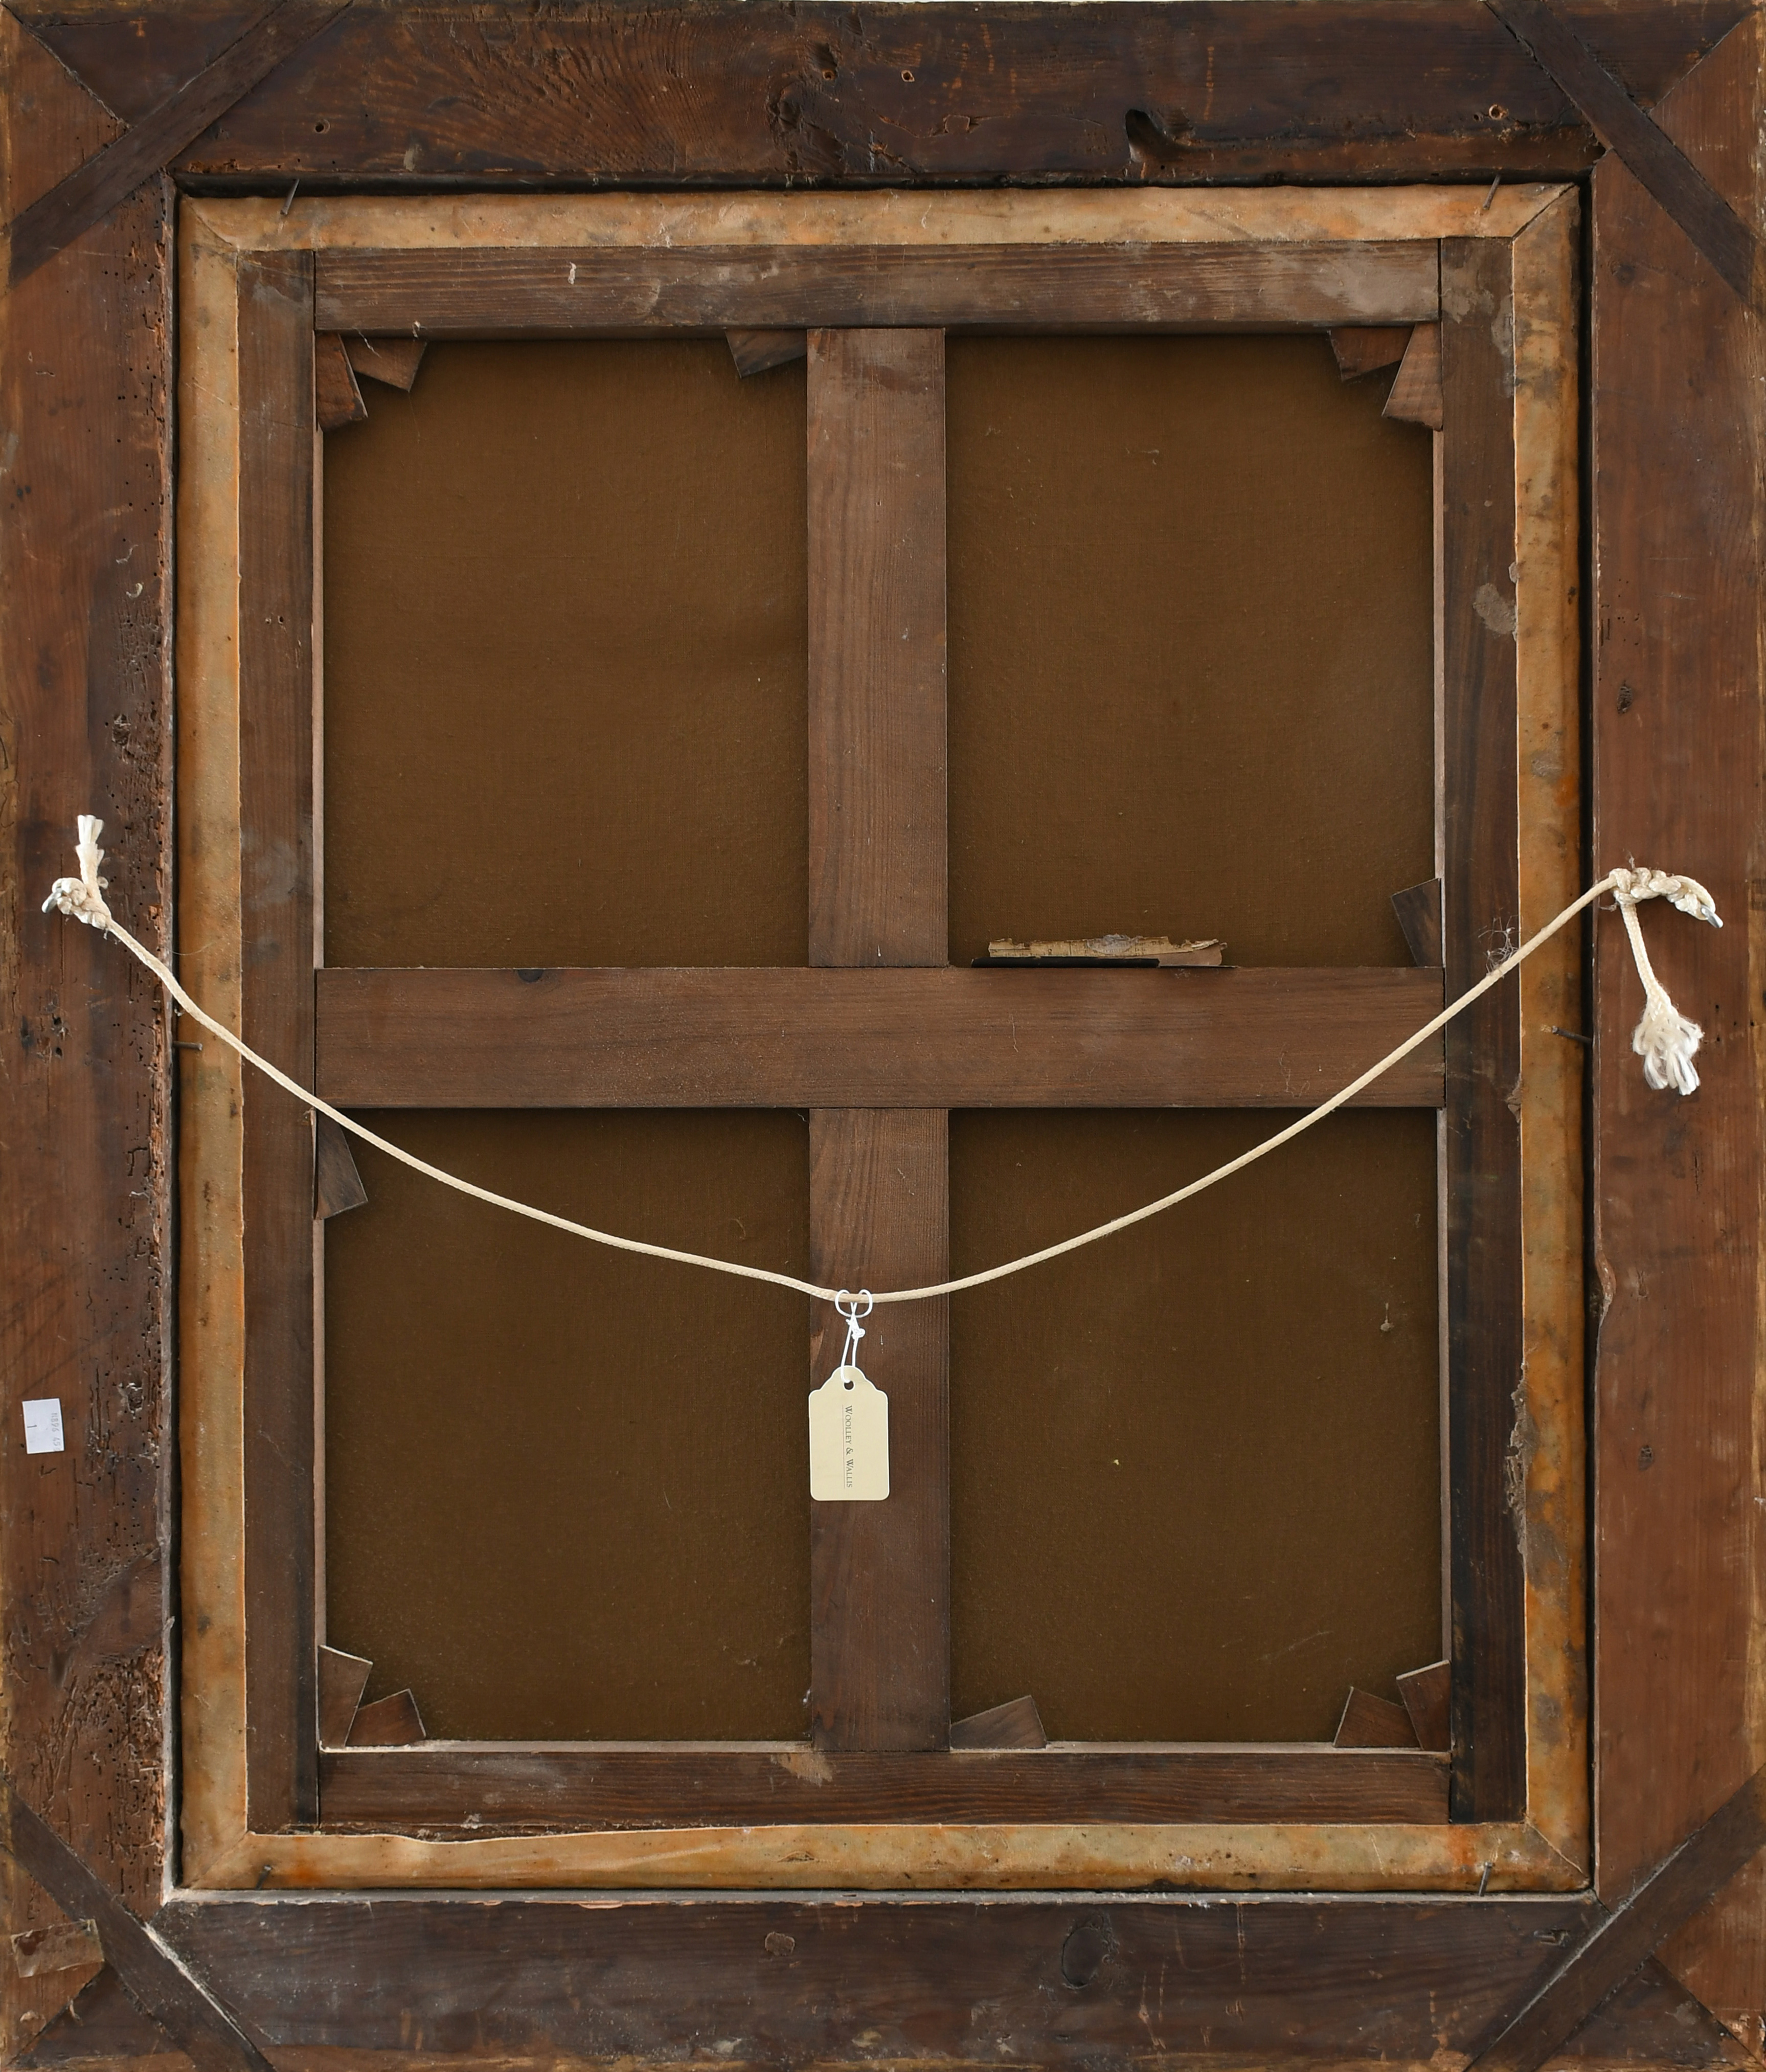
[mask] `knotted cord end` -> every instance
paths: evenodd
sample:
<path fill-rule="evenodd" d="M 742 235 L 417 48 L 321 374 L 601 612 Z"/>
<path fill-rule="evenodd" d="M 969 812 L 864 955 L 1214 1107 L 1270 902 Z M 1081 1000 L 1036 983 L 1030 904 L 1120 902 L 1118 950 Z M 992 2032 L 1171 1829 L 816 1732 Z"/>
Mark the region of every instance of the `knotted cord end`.
<path fill-rule="evenodd" d="M 1654 1090 L 1675 1089 L 1684 1097 L 1696 1091 L 1701 1081 L 1692 1061 L 1703 1038 L 1701 1026 L 1680 1013 L 1653 972 L 1644 944 L 1635 909 L 1641 901 L 1661 897 L 1684 913 L 1719 928 L 1723 925 L 1711 893 L 1695 879 L 1647 868 L 1617 869 L 1609 874 L 1615 898 L 1624 919 L 1645 996 L 1645 1006 L 1633 1036 L 1633 1050 L 1643 1059 L 1645 1082 Z"/>
<path fill-rule="evenodd" d="M 104 931 L 110 927 L 113 919 L 102 895 L 109 881 L 97 874 L 105 854 L 97 844 L 104 824 L 95 816 L 83 814 L 79 816 L 76 853 L 81 874 L 77 878 L 64 877 L 55 880 L 42 909 L 46 913 L 54 909 Z"/>

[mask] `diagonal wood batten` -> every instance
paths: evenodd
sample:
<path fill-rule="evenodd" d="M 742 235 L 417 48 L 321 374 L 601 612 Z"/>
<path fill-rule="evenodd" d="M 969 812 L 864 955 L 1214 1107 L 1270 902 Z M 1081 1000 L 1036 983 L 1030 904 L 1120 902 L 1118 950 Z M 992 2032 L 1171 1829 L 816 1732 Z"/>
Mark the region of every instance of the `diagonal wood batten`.
<path fill-rule="evenodd" d="M 947 956 L 944 339 L 938 331 L 812 332 L 808 352 L 810 960 L 815 966 L 943 965 Z M 811 1727 L 817 1745 L 831 1749 L 925 1749 L 943 1745 L 949 1723 L 948 1304 L 939 1301 L 873 1313 L 860 1358 L 889 1400 L 891 1494 L 886 1501 L 811 1507 Z M 940 1280 L 948 1274 L 947 1114 L 941 1108 L 811 1110 L 811 1274 L 823 1283 L 901 1286 Z M 811 1339 L 811 1386 L 820 1384 L 839 1356 L 844 1326 L 819 1305 Z"/>

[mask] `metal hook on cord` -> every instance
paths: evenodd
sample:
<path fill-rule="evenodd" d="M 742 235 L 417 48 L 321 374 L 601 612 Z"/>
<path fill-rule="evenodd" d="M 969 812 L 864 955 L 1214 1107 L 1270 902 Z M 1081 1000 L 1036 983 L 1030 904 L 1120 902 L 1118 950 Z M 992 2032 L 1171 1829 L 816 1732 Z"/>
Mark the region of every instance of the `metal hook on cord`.
<path fill-rule="evenodd" d="M 861 1315 L 868 1316 L 874 1307 L 874 1299 L 869 1290 L 860 1289 L 856 1295 L 843 1288 L 836 1295 L 834 1305 L 837 1312 L 846 1322 L 848 1328 L 846 1342 L 840 1364 L 844 1368 L 853 1365 L 858 1342 L 867 1334 L 858 1320 Z M 862 1311 L 858 1309 L 858 1302 L 862 1300 L 865 1306 Z"/>

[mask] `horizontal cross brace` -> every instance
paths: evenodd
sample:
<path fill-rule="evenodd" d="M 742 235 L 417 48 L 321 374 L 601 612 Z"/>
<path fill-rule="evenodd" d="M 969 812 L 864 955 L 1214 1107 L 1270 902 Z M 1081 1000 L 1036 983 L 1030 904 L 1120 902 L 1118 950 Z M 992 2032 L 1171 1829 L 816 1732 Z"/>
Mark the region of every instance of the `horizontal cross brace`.
<path fill-rule="evenodd" d="M 1335 1092 L 1440 1011 L 1443 974 L 1427 968 L 1043 969 L 1020 972 L 930 967 L 863 969 L 797 968 L 564 968 L 544 971 L 325 968 L 317 974 L 317 1086 L 322 1098 L 344 1107 L 480 1108 L 1312 1107 Z M 1443 1048 L 1436 1036 L 1366 1092 L 1363 1104 L 1437 1108 L 1443 1101 Z"/>
<path fill-rule="evenodd" d="M 1248 330 L 1433 322 L 1439 314 L 1438 245 L 1431 240 L 1305 244 L 978 245 L 932 248 L 892 246 L 512 249 L 328 249 L 317 258 L 317 324 L 321 331 L 425 335 L 597 335 L 736 328 L 1033 327 L 1040 331 L 1164 328 Z"/>
<path fill-rule="evenodd" d="M 819 1750 L 795 1742 L 765 1745 L 606 1744 L 543 1748 L 437 1742 L 417 1749 L 329 1751 L 321 1758 L 322 1811 L 325 1823 L 385 1830 L 417 1822 L 426 1829 L 471 1823 L 471 1832 L 531 1824 L 541 1808 L 546 1822 L 586 1827 L 688 1826 L 780 1822 L 1273 1820 L 1437 1824 L 1448 1819 L 1446 1763 L 1421 1751 L 1347 1751 L 1307 1745 L 1209 1747 L 1066 1744 L 1036 1750 L 900 1753 Z"/>

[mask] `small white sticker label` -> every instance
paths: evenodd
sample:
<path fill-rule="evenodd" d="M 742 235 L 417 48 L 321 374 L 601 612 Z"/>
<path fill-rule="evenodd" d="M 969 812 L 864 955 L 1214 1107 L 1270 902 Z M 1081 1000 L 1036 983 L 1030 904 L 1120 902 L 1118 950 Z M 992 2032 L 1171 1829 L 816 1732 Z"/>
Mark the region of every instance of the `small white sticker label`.
<path fill-rule="evenodd" d="M 885 1500 L 889 1494 L 888 1399 L 856 1367 L 848 1365 L 837 1368 L 827 1382 L 808 1395 L 811 1499 L 821 1502 Z"/>
<path fill-rule="evenodd" d="M 25 1400 L 23 1405 L 27 1453 L 61 1453 L 64 1449 L 61 1406 L 58 1398 Z"/>

